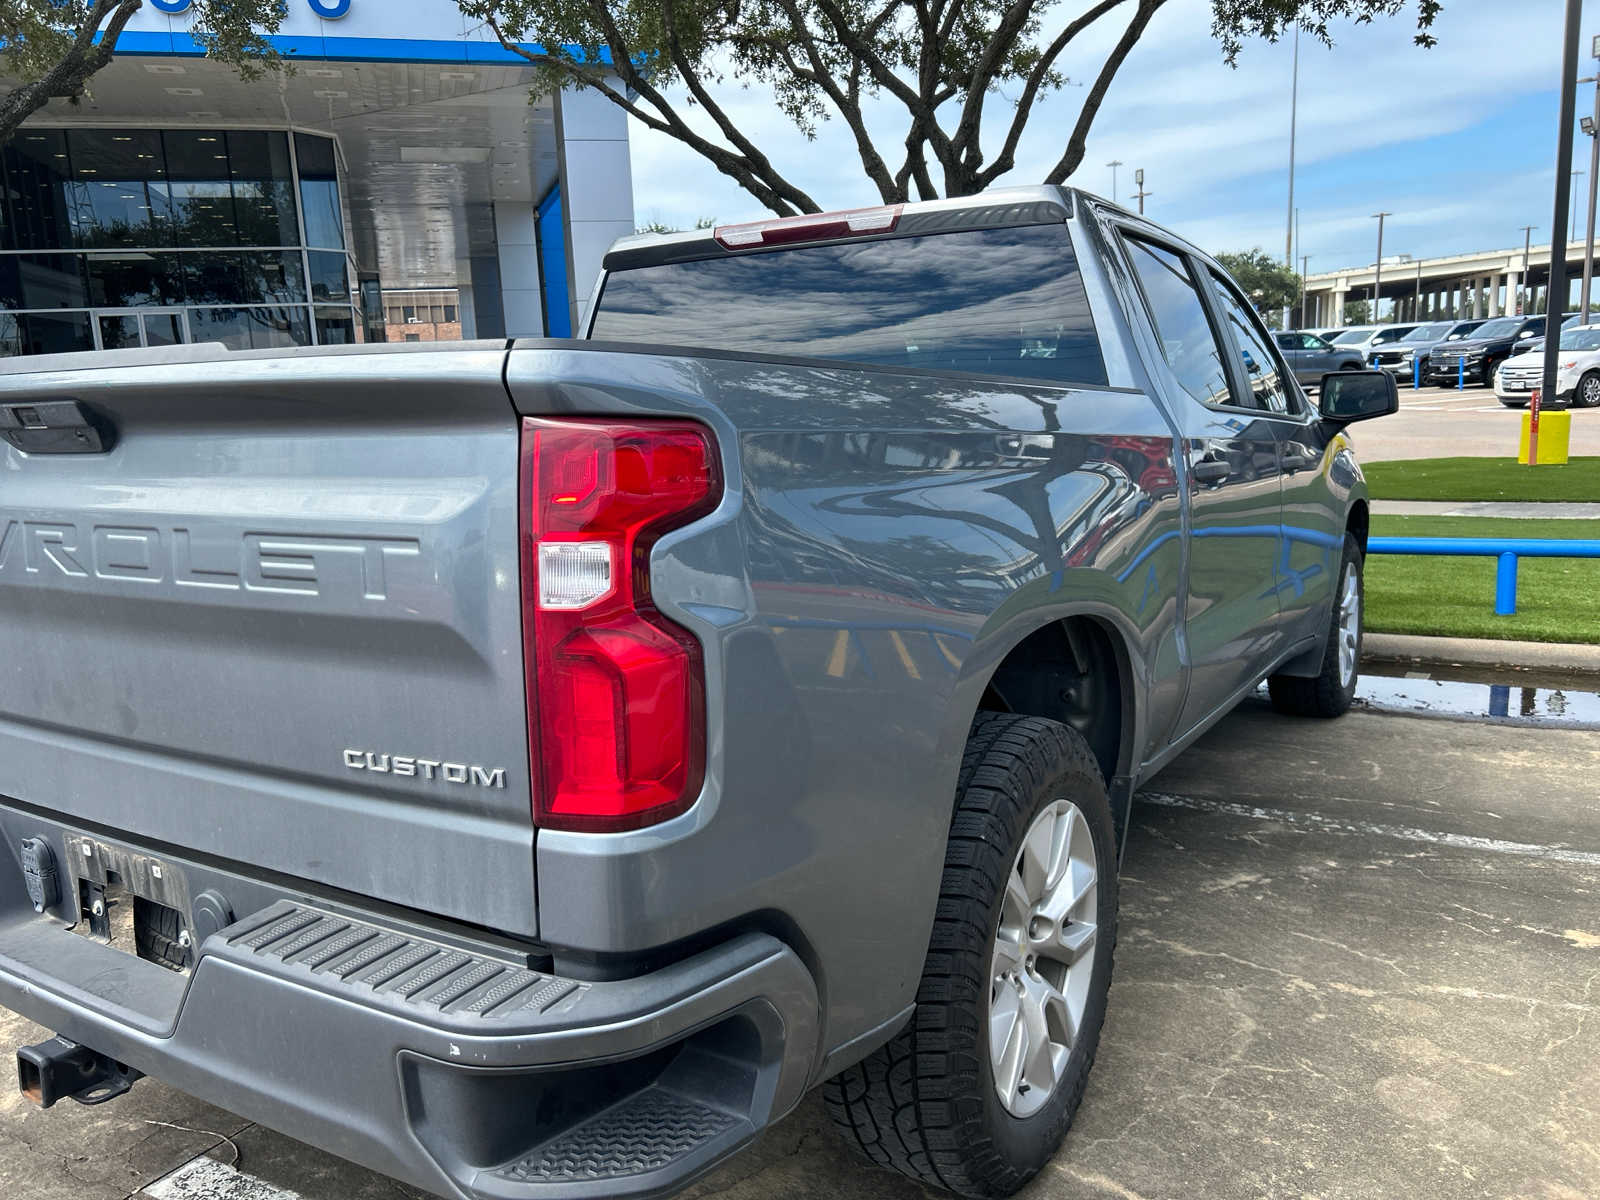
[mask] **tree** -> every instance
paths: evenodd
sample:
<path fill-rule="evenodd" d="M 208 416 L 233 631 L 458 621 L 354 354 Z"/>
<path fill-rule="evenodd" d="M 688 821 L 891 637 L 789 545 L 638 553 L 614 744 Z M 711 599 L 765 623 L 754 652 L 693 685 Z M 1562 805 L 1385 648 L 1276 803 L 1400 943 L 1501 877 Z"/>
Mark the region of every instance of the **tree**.
<path fill-rule="evenodd" d="M 1369 302 L 1365 300 L 1355 300 L 1345 302 L 1343 313 L 1343 319 L 1347 324 L 1356 325 L 1362 325 L 1370 323 L 1370 311 Z"/>
<path fill-rule="evenodd" d="M 1248 251 L 1233 253 L 1219 253 L 1215 257 L 1251 299 L 1256 309 L 1274 329 L 1284 307 L 1293 307 L 1299 301 L 1301 281 L 1297 273 L 1258 247 Z"/>
<path fill-rule="evenodd" d="M 1062 58 L 1077 38 L 1101 22 L 1118 21 L 1122 32 L 1086 87 L 1082 106 L 1043 182 L 1060 184 L 1080 165 L 1091 126 L 1120 67 L 1166 0 L 458 0 L 465 15 L 486 22 L 505 46 L 539 68 L 539 92 L 570 86 L 593 89 L 646 125 L 687 145 L 778 215 L 819 210 L 820 205 L 763 151 L 716 97 L 726 84 L 770 88 L 777 106 L 810 138 L 823 120 L 838 117 L 849 127 L 862 168 L 886 203 L 977 193 L 1012 171 L 1021 137 L 1041 98 L 1068 83 Z M 1212 0 L 1213 31 L 1229 64 L 1249 37 L 1276 39 L 1294 27 L 1328 43 L 1330 22 L 1395 15 L 1409 0 Z M 887 99 L 904 129 L 902 144 L 879 146 L 867 124 L 868 103 Z M 1416 43 L 1426 46 L 1442 0 L 1417 0 Z M 1010 109 L 997 144 L 985 145 L 984 116 L 991 99 Z"/>
<path fill-rule="evenodd" d="M 78 99 L 86 93 L 91 77 L 110 62 L 125 26 L 142 7 L 143 0 L 0 0 L 0 74 L 8 81 L 0 95 L 0 144 L 8 140 L 24 120 L 55 98 Z M 286 10 L 280 0 L 194 0 L 190 13 L 193 23 L 190 32 L 210 56 L 234 65 L 247 80 L 280 63 L 265 37 L 279 29 Z"/>

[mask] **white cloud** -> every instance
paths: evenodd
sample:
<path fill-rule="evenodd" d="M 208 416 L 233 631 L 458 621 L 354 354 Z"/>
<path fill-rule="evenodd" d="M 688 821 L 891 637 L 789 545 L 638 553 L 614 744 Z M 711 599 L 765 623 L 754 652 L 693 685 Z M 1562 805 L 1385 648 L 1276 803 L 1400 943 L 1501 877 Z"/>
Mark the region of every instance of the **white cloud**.
<path fill-rule="evenodd" d="M 1552 90 L 1560 68 L 1560 5 L 1448 2 L 1434 29 L 1440 45 L 1428 51 L 1412 45 L 1414 14 L 1336 29 L 1333 50 L 1301 38 L 1297 205 L 1301 210 L 1301 248 L 1313 254 L 1313 271 L 1370 259 L 1374 210 L 1394 210 L 1386 247 L 1438 254 L 1512 243 L 1518 224 L 1548 222 L 1553 117 L 1509 140 L 1443 161 L 1437 147 L 1492 118 L 1509 104 Z M 1210 31 L 1209 0 L 1174 0 L 1154 21 L 1113 85 L 1089 139 L 1084 163 L 1071 182 L 1106 195 L 1112 188 L 1108 160 L 1122 159 L 1120 199 L 1129 200 L 1133 167 L 1145 168 L 1151 215 L 1210 248 L 1282 247 L 1286 214 L 1290 46 L 1248 44 L 1236 70 L 1225 66 Z M 827 208 L 873 203 L 877 192 L 864 177 L 848 130 L 838 120 L 823 124 L 815 141 L 807 141 L 759 90 L 730 90 L 723 95 L 731 114 L 786 174 Z M 637 218 L 687 226 L 702 216 L 728 220 L 762 215 L 760 204 L 686 148 L 635 123 L 632 132 Z M 1057 159 L 1075 119 L 1084 90 L 1070 86 L 1037 108 L 1007 183 L 1034 183 Z M 1069 73 L 1089 80 L 1121 27 L 1103 22 L 1063 65 Z M 869 115 L 886 157 L 900 142 L 903 115 L 897 104 L 879 103 Z M 997 145 L 1011 108 L 995 96 L 986 111 L 987 145 Z"/>

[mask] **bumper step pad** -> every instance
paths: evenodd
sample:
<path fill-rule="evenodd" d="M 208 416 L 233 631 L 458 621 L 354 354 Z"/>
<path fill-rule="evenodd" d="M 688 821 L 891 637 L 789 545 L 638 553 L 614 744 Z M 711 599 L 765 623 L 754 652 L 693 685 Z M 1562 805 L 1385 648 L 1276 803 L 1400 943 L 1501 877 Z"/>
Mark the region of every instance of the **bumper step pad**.
<path fill-rule="evenodd" d="M 244 956 L 258 965 L 266 959 L 311 975 L 322 988 L 357 995 L 368 1003 L 381 999 L 385 1006 L 429 1014 L 446 1014 L 484 1023 L 545 1012 L 558 1007 L 569 1008 L 580 999 L 587 985 L 547 975 L 510 962 L 470 953 L 438 942 L 386 929 L 282 900 L 220 932 L 228 957 Z"/>
<path fill-rule="evenodd" d="M 754 1132 L 749 1121 L 654 1085 L 564 1133 L 522 1159 L 499 1168 L 497 1175 L 514 1182 L 546 1184 L 609 1179 L 661 1170 L 738 1127 L 745 1136 Z"/>

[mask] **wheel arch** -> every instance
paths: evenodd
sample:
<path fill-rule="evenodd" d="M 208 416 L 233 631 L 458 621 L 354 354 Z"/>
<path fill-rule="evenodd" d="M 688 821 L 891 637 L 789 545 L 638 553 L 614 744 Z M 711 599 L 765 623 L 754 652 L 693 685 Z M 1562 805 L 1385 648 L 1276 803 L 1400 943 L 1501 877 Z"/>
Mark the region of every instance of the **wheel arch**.
<path fill-rule="evenodd" d="M 1352 504 L 1346 518 L 1346 531 L 1356 538 L 1363 556 L 1367 553 L 1370 525 L 1370 509 L 1367 499 L 1358 497 Z"/>
<path fill-rule="evenodd" d="M 1134 655 L 1128 636 L 1115 622 L 1099 614 L 1077 612 L 1052 617 L 1016 633 L 988 671 L 976 710 L 1012 712 L 1056 720 L 1078 730 L 1088 742 L 1113 797 L 1113 812 L 1117 812 L 1119 783 L 1130 779 L 1135 767 L 1140 732 L 1137 678 Z"/>

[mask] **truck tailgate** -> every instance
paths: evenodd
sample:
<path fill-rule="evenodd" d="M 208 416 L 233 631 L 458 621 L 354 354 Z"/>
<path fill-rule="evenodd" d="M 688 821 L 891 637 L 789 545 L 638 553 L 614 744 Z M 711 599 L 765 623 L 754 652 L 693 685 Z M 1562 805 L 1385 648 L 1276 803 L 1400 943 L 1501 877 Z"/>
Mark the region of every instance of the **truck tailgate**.
<path fill-rule="evenodd" d="M 518 581 L 518 432 L 501 378 L 505 351 L 481 345 L 422 353 L 241 355 L 105 370 L 0 375 L 0 410 L 71 399 L 108 426 L 114 445 L 105 453 L 25 453 L 0 443 L 0 794 L 117 837 L 172 847 L 520 935 L 537 933 Z"/>

